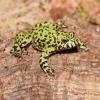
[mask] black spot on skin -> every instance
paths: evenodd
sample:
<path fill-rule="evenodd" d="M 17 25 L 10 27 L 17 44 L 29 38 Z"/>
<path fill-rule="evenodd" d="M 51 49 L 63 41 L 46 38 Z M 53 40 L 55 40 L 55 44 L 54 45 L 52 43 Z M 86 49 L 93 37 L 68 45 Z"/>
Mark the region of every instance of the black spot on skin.
<path fill-rule="evenodd" d="M 52 39 L 48 40 L 51 41 L 52 41 Z"/>
<path fill-rule="evenodd" d="M 42 36 L 42 33 L 40 33 L 40 36 Z"/>
<path fill-rule="evenodd" d="M 54 72 L 54 70 L 53 69 L 49 69 L 46 71 L 47 73 L 52 75 Z"/>
<path fill-rule="evenodd" d="M 41 47 L 41 43 L 39 42 L 38 46 Z M 43 45 L 42 46 L 43 48 Z"/>
<path fill-rule="evenodd" d="M 55 47 L 55 44 L 52 44 L 52 47 Z"/>
<path fill-rule="evenodd" d="M 22 39 L 19 39 L 18 38 L 17 43 L 20 43 Z"/>
<path fill-rule="evenodd" d="M 48 47 L 52 47 L 52 45 L 48 45 Z"/>
<path fill-rule="evenodd" d="M 56 43 L 56 38 L 54 36 L 54 43 Z"/>
<path fill-rule="evenodd" d="M 56 24 L 56 29 L 58 29 L 59 28 Z"/>
<path fill-rule="evenodd" d="M 24 37 L 24 35 L 22 34 L 20 34 L 19 37 Z"/>
<path fill-rule="evenodd" d="M 46 28 L 49 28 L 49 26 L 46 26 Z"/>
<path fill-rule="evenodd" d="M 40 40 L 43 42 L 45 42 L 45 39 L 42 39 L 44 40 Z"/>
<path fill-rule="evenodd" d="M 46 61 L 45 61 L 41 63 L 42 66 L 46 63 L 48 62 Z"/>
<path fill-rule="evenodd" d="M 53 30 L 57 29 L 55 28 L 54 26 Z"/>
<path fill-rule="evenodd" d="M 23 38 L 20 40 L 23 41 Z"/>
<path fill-rule="evenodd" d="M 25 41 L 21 44 L 27 44 L 27 42 Z"/>
<path fill-rule="evenodd" d="M 43 32 L 43 29 L 38 30 L 41 32 Z"/>
<path fill-rule="evenodd" d="M 39 34 L 37 33 L 39 32 L 34 32 L 35 35 Z"/>
<path fill-rule="evenodd" d="M 47 68 L 49 66 L 43 66 L 43 69 Z"/>
<path fill-rule="evenodd" d="M 60 42 L 61 41 L 57 41 L 58 45 Z"/>
<path fill-rule="evenodd" d="M 30 37 L 31 37 L 31 35 L 27 36 Z"/>
<path fill-rule="evenodd" d="M 48 23 L 49 22 L 45 21 L 44 24 Z"/>
<path fill-rule="evenodd" d="M 44 37 L 44 41 L 45 40 L 48 38 Z"/>
<path fill-rule="evenodd" d="M 13 46 L 14 50 L 17 50 L 18 46 L 14 46 L 14 48 Z"/>
<path fill-rule="evenodd" d="M 69 47 L 68 43 L 67 45 L 66 45 L 68 49 Z"/>
<path fill-rule="evenodd" d="M 48 28 L 50 27 L 44 27 L 47 32 L 48 30 Z"/>
<path fill-rule="evenodd" d="M 51 32 L 47 33 L 50 34 L 51 34 Z"/>
<path fill-rule="evenodd" d="M 37 24 L 34 26 L 37 27 L 39 25 Z"/>
<path fill-rule="evenodd" d="M 64 43 L 68 41 L 64 39 L 63 40 L 62 38 L 62 43 Z"/>
<path fill-rule="evenodd" d="M 47 72 L 49 75 L 51 73 L 49 69 L 48 68 Z"/>
<path fill-rule="evenodd" d="M 39 42 L 39 39 L 36 41 Z"/>
<path fill-rule="evenodd" d="M 20 52 L 20 50 L 17 50 L 17 52 Z"/>
<path fill-rule="evenodd" d="M 43 25 L 40 23 L 39 26 L 40 27 Z"/>
<path fill-rule="evenodd" d="M 51 37 L 52 36 L 49 36 L 49 40 Z"/>
<path fill-rule="evenodd" d="M 58 31 L 57 33 L 58 37 L 60 33 Z"/>
<path fill-rule="evenodd" d="M 43 58 L 47 59 L 49 57 L 46 56 Z"/>
<path fill-rule="evenodd" d="M 34 28 L 31 29 L 34 30 Z"/>
<path fill-rule="evenodd" d="M 46 37 L 47 37 L 47 35 L 43 36 Z"/>
<path fill-rule="evenodd" d="M 29 36 L 25 38 L 27 39 L 31 38 L 29 37 Z"/>
<path fill-rule="evenodd" d="M 50 41 L 47 41 L 47 44 L 50 44 Z"/>

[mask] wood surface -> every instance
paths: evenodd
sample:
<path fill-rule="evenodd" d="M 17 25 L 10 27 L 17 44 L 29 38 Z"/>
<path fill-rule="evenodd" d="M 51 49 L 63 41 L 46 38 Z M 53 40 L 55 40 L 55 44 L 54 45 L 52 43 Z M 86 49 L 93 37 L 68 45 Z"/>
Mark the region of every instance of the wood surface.
<path fill-rule="evenodd" d="M 68 10 L 62 1 L 65 1 L 63 0 L 58 0 L 58 3 L 55 5 L 56 0 L 33 0 L 35 1 L 29 0 L 0 0 L 0 100 L 100 100 L 100 25 L 91 25 L 90 23 L 86 23 L 82 24 L 83 22 L 79 23 L 75 16 L 67 18 L 67 17 L 64 19 L 65 23 L 68 27 L 65 31 L 69 30 L 73 31 L 85 42 L 89 49 L 89 51 L 87 52 L 81 51 L 77 52 L 74 50 L 67 52 L 57 53 L 57 54 L 50 57 L 49 61 L 48 61 L 51 67 L 55 69 L 55 78 L 48 76 L 45 75 L 41 69 L 39 65 L 39 60 L 40 52 L 39 52 L 35 50 L 30 46 L 28 49 L 29 55 L 24 55 L 23 57 L 19 58 L 14 56 L 9 53 L 11 48 L 13 44 L 15 35 L 18 30 L 25 30 L 36 23 L 39 22 L 47 20 L 50 21 L 54 21 L 58 19 L 63 19 L 63 16 L 68 16 L 67 15 L 67 13 L 72 14 L 73 14 L 73 8 L 75 12 L 75 10 L 77 5 L 78 5 L 79 1 L 83 2 L 83 0 L 80 0 L 76 2 L 73 1 L 75 0 L 65 0 L 69 5 L 68 6 Z M 99 24 L 99 19 L 100 18 L 96 17 L 98 22 Z M 100 6 L 99 6 L 98 10 L 96 11 L 100 11 Z M 58 8 L 61 9 L 58 13 Z M 62 11 L 66 9 L 67 9 L 65 12 Z M 89 2 L 91 1 L 89 0 L 85 0 Z M 65 7 L 66 8 L 62 8 L 61 6 Z M 55 6 L 57 6 L 55 11 Z M 59 4 L 60 6 L 61 8 L 59 8 Z M 74 5 L 75 2 L 75 7 Z M 69 7 L 71 6 L 72 8 Z"/>

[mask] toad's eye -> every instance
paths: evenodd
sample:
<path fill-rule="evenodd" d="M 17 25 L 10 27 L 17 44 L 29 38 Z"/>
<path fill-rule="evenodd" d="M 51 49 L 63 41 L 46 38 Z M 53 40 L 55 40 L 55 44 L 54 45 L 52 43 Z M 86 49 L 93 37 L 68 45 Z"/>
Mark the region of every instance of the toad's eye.
<path fill-rule="evenodd" d="M 73 38 L 75 33 L 73 32 L 69 32 L 69 38 Z"/>

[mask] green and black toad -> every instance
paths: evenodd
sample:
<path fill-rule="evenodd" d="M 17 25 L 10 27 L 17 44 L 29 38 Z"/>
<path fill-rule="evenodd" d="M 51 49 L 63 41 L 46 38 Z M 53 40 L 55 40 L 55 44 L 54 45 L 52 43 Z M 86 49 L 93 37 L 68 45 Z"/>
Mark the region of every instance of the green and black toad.
<path fill-rule="evenodd" d="M 54 75 L 54 70 L 49 66 L 48 61 L 49 56 L 53 54 L 58 52 L 59 51 L 67 50 L 72 48 L 77 47 L 81 49 L 88 50 L 88 49 L 80 39 L 77 36 L 76 37 L 74 32 L 64 32 L 60 30 L 63 26 L 62 24 L 46 22 L 41 22 L 43 23 L 39 23 L 33 26 L 30 31 L 24 32 L 18 32 L 16 35 L 14 45 L 11 50 L 10 52 L 16 56 L 20 56 L 24 54 L 27 54 L 27 50 L 26 52 L 25 48 L 27 45 L 32 44 L 32 47 L 40 51 L 41 51 L 40 61 L 40 65 L 42 69 L 46 74 L 50 75 Z"/>

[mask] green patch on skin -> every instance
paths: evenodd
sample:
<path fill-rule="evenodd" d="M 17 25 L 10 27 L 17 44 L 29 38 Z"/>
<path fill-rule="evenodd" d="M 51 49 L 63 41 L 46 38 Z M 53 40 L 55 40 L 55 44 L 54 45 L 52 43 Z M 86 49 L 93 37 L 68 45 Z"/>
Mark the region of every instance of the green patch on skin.
<path fill-rule="evenodd" d="M 76 36 L 74 32 L 65 32 L 61 31 L 64 25 L 63 24 L 55 23 L 45 22 L 41 22 L 43 23 L 39 23 L 33 26 L 30 30 L 31 31 L 23 32 L 19 32 L 16 34 L 15 41 L 14 45 L 11 50 L 11 53 L 16 56 L 20 56 L 29 53 L 24 49 L 30 44 L 32 44 L 32 47 L 40 51 L 41 52 L 40 61 L 40 65 L 42 69 L 45 73 L 49 75 L 54 76 L 54 70 L 50 67 L 48 63 L 48 59 L 50 56 L 51 55 L 60 51 L 71 49 L 75 47 L 77 47 L 84 50 L 87 50 L 87 48 L 81 40 Z"/>

